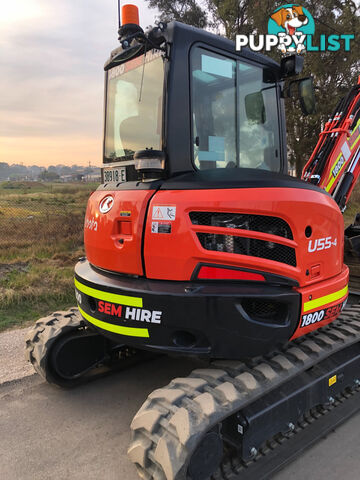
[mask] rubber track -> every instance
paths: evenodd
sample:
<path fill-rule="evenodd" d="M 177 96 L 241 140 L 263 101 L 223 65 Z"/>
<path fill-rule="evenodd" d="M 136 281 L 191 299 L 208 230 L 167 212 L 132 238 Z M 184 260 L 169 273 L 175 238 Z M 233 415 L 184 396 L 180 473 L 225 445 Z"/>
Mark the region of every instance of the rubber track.
<path fill-rule="evenodd" d="M 59 336 L 67 332 L 73 331 L 85 326 L 85 324 L 77 308 L 72 308 L 67 311 L 59 311 L 38 320 L 30 331 L 26 340 L 25 355 L 26 360 L 31 362 L 36 372 L 42 376 L 49 383 L 57 384 L 47 366 L 48 357 L 51 347 Z"/>
<path fill-rule="evenodd" d="M 331 324 L 288 344 L 281 349 L 263 357 L 259 357 L 249 362 L 217 361 L 212 363 L 212 368 L 194 370 L 187 378 L 176 378 L 167 386 L 152 392 L 134 418 L 131 425 L 132 439 L 128 452 L 129 457 L 135 464 L 140 477 L 145 480 L 187 480 L 187 467 L 192 454 L 201 441 L 203 435 L 225 419 L 287 381 L 338 351 L 360 341 L 360 305 L 353 305 L 342 312 L 341 316 Z M 216 479 L 228 479 L 225 473 L 216 473 Z"/>

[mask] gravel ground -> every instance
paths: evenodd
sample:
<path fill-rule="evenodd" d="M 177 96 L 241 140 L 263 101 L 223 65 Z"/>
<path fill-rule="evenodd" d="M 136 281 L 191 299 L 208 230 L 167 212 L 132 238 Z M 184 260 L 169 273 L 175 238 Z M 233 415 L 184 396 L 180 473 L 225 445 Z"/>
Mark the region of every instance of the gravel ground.
<path fill-rule="evenodd" d="M 27 328 L 6 331 L 0 334 L 0 385 L 9 382 L 15 381 L 35 374 L 33 367 L 25 360 L 24 352 L 25 344 L 25 338 L 31 327 Z"/>

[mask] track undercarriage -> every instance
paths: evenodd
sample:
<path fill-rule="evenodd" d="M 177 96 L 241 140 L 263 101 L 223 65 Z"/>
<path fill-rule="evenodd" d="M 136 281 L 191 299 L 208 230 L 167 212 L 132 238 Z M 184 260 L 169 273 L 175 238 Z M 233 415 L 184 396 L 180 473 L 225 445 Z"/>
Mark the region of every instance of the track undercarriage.
<path fill-rule="evenodd" d="M 90 380 L 107 374 L 113 371 L 125 368 L 155 356 L 154 354 L 132 348 L 125 345 L 117 345 L 89 329 L 82 318 L 77 308 L 63 312 L 56 312 L 47 317 L 38 320 L 30 332 L 26 342 L 26 359 L 31 362 L 37 372 L 48 382 L 64 388 L 71 388 Z"/>
<path fill-rule="evenodd" d="M 128 452 L 141 477 L 145 479 L 187 480 L 267 478 L 307 445 L 358 409 L 360 356 L 360 304 L 347 308 L 333 324 L 287 344 L 281 349 L 264 356 L 245 361 L 213 361 L 208 368 L 194 370 L 188 377 L 175 379 L 167 386 L 151 393 L 131 423 L 132 439 Z M 153 355 L 124 346 L 112 344 L 86 327 L 75 308 L 67 312 L 59 312 L 37 322 L 27 341 L 27 358 L 47 381 L 66 387 L 71 387 L 94 378 L 148 359 Z"/>

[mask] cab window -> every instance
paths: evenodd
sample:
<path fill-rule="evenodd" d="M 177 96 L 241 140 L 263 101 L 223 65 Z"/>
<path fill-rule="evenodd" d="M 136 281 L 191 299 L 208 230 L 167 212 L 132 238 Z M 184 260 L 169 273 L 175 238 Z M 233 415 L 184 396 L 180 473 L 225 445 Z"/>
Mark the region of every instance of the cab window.
<path fill-rule="evenodd" d="M 229 168 L 255 168 L 274 171 L 280 171 L 280 147 L 276 84 L 270 72 L 259 66 L 233 60 L 221 55 L 197 47 L 192 50 L 191 59 L 191 93 L 193 156 L 195 165 L 198 169 Z"/>

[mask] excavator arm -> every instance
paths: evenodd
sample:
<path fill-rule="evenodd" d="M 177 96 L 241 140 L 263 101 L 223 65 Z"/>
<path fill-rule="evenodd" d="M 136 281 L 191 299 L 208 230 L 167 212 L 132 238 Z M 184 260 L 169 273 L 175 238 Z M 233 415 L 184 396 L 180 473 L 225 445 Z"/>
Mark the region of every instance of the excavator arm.
<path fill-rule="evenodd" d="M 320 134 L 318 142 L 309 160 L 303 169 L 302 176 L 303 180 L 314 184 L 327 191 L 334 199 L 343 213 L 360 173 L 360 75 L 358 84 L 352 87 L 348 94 L 340 100 L 331 117 Z"/>

